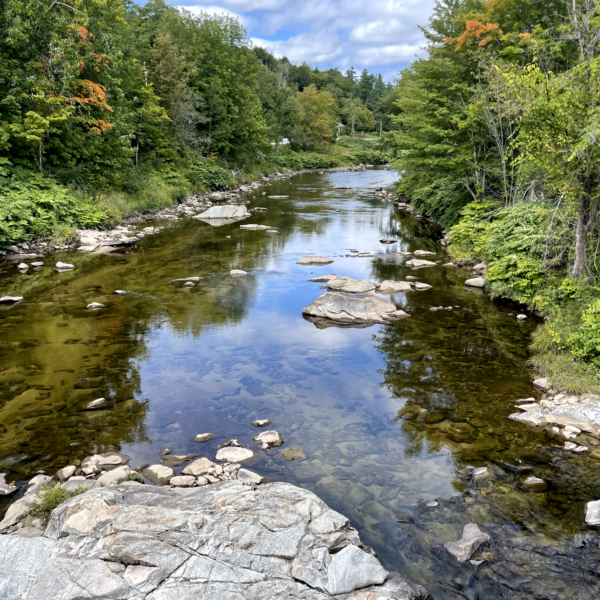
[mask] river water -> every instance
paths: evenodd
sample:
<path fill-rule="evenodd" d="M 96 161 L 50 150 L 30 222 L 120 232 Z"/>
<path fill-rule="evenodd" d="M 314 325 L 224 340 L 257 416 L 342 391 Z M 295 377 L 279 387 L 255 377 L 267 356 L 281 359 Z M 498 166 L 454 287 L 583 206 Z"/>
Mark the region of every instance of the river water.
<path fill-rule="evenodd" d="M 240 230 L 239 223 L 217 227 L 187 218 L 142 241 L 135 250 L 101 256 L 65 253 L 44 257 L 46 267 L 20 275 L 14 264 L 1 264 L 0 295 L 25 295 L 25 301 L 0 313 L 0 472 L 9 472 L 9 480 L 25 480 L 42 468 L 51 473 L 96 452 L 119 450 L 132 457 L 131 467 L 160 462 L 161 448 L 212 458 L 219 443 L 231 436 L 257 451 L 258 458 L 248 467 L 274 480 L 291 482 L 311 490 L 348 517 L 387 568 L 402 571 L 434 592 L 436 598 L 499 598 L 513 583 L 527 597 L 588 597 L 567 593 L 577 575 L 556 576 L 556 585 L 545 584 L 547 568 L 534 575 L 518 561 L 502 555 L 505 573 L 496 567 L 502 550 L 493 548 L 480 556 L 489 560 L 481 566 L 465 565 L 459 573 L 439 545 L 458 538 L 466 521 L 496 528 L 503 549 L 517 543 L 551 550 L 579 571 L 588 590 L 597 580 L 580 566 L 573 566 L 573 540 L 580 540 L 585 501 L 600 497 L 600 481 L 594 456 L 566 456 L 545 433 L 507 419 L 518 399 L 534 397 L 527 348 L 535 322 L 517 323 L 518 306 L 496 303 L 463 287 L 469 271 L 440 266 L 449 260 L 436 241 L 442 236 L 437 226 L 414 218 L 373 197 L 377 185 L 391 189 L 397 174 L 384 168 L 362 172 L 307 174 L 276 182 L 242 198 L 269 210 L 244 221 L 279 227 L 280 235 Z M 434 288 L 390 297 L 411 316 L 398 322 L 359 329 L 319 328 L 302 318 L 301 310 L 325 290 L 306 280 L 327 272 L 375 281 L 413 276 Z M 268 417 L 287 445 L 304 447 L 307 459 L 286 463 L 278 450 L 258 451 L 250 421 Z M 411 271 L 400 251 L 434 250 L 439 267 Z M 549 482 L 545 493 L 528 493 L 520 483 L 525 474 L 535 474 Z M 331 256 L 335 263 L 322 267 L 296 265 L 303 255 Z M 167 283 L 174 278 L 201 276 L 204 280 L 191 290 Z M 75 263 L 75 271 L 58 274 L 51 266 L 58 260 Z M 491 477 L 473 481 L 472 467 L 489 466 Z M 193 441 L 193 435 L 212 431 L 217 437 L 204 445 Z M 103 410 L 84 410 L 91 399 L 108 398 Z M 349 248 L 372 253 L 373 257 L 347 257 Z M 84 307 L 95 300 L 107 308 L 90 312 Z M 248 271 L 247 277 L 230 277 L 233 268 Z M 260 195 L 263 190 L 289 199 L 269 199 Z M 386 247 L 378 240 L 392 237 L 400 242 Z M 429 311 L 432 306 L 454 307 L 452 311 Z M 437 498 L 439 506 L 430 510 L 423 505 Z M 123 297 L 113 294 L 116 289 L 132 292 Z M 338 185 L 351 185 L 352 190 L 333 190 Z"/>

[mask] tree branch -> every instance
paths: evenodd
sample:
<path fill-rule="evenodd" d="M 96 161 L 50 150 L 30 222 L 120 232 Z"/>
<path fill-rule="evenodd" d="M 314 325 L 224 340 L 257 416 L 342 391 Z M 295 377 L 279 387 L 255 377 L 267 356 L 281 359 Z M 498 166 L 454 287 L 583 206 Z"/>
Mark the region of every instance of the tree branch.
<path fill-rule="evenodd" d="M 83 15 L 84 13 L 77 9 L 72 6 L 62 2 L 60 2 L 57 0 L 53 0 L 53 1 L 50 5 L 48 10 L 51 11 L 55 6 L 60 5 L 69 8 L 75 12 L 76 12 Z"/>

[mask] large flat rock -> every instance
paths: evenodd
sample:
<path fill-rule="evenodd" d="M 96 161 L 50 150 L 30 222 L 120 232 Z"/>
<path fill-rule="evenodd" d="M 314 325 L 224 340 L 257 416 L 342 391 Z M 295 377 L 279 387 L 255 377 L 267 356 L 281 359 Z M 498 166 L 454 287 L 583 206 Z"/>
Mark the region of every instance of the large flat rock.
<path fill-rule="evenodd" d="M 198 220 L 204 221 L 212 225 L 218 226 L 233 223 L 237 221 L 245 219 L 252 216 L 245 205 L 219 205 L 217 206 L 212 206 L 206 211 L 193 217 Z"/>
<path fill-rule="evenodd" d="M 367 598 L 405 600 L 427 599 L 427 592 L 397 574 L 390 575 L 362 544 L 357 533 L 344 516 L 332 510 L 311 492 L 286 483 L 268 483 L 258 487 L 235 481 L 198 488 L 168 488 L 142 485 L 95 489 L 67 501 L 56 509 L 42 537 L 28 538 L 10 535 L 0 535 L 0 597 L 4 600 L 74 600 L 82 598 L 167 600 L 202 599 L 226 599 L 263 600 L 272 598 L 312 600 Z"/>
<path fill-rule="evenodd" d="M 356 280 L 349 277 L 342 276 L 336 277 L 327 281 L 328 290 L 349 293 L 364 293 L 374 291 L 376 287 L 374 283 L 364 280 Z"/>
<path fill-rule="evenodd" d="M 340 324 L 348 326 L 373 323 L 386 323 L 401 316 L 394 305 L 386 300 L 374 294 L 349 294 L 341 292 L 326 292 L 301 311 L 303 315 L 313 318 L 330 320 Z"/>

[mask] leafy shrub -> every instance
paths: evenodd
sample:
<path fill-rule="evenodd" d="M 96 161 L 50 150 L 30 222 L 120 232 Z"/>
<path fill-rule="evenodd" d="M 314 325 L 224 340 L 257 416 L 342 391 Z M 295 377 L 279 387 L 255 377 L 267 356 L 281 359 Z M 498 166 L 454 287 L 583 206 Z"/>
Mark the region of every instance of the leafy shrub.
<path fill-rule="evenodd" d="M 600 368 L 600 299 L 592 303 L 582 312 L 580 325 L 577 329 L 569 338 L 570 350 L 574 357 L 582 359 L 594 365 L 595 367 Z"/>
<path fill-rule="evenodd" d="M 447 228 L 453 225 L 458 221 L 462 209 L 473 199 L 461 183 L 450 177 L 446 177 L 434 181 L 427 185 L 411 190 L 409 194 L 412 203 L 418 211 L 438 221 Z M 398 185 L 399 194 L 405 194 L 404 187 L 408 187 L 408 183 L 401 180 Z"/>
<path fill-rule="evenodd" d="M 449 239 L 451 246 L 450 251 L 457 259 L 475 259 L 481 255 L 486 242 L 486 235 L 491 225 L 491 220 L 495 212 L 498 211 L 500 204 L 494 201 L 485 200 L 480 202 L 472 202 L 466 205 L 461 211 L 461 218 L 458 224 L 452 227 Z"/>
<path fill-rule="evenodd" d="M 94 228 L 102 226 L 108 219 L 108 214 L 99 205 L 79 199 L 62 186 L 55 185 L 38 175 L 23 179 L 16 177 L 0 177 L 0 245 L 6 245 L 37 236 L 50 236 L 58 225 L 63 225 L 74 228 Z"/>
<path fill-rule="evenodd" d="M 41 501 L 32 507 L 29 512 L 32 517 L 39 518 L 45 523 L 50 519 L 52 511 L 65 501 L 71 498 L 86 492 L 86 488 L 80 486 L 72 491 L 68 491 L 59 486 L 51 488 L 44 483 L 42 492 L 35 495 Z"/>
<path fill-rule="evenodd" d="M 199 184 L 204 190 L 217 190 L 222 189 L 228 186 L 232 179 L 232 175 L 230 171 L 218 165 L 211 161 L 207 161 L 199 164 L 194 167 L 192 176 L 195 184 Z"/>

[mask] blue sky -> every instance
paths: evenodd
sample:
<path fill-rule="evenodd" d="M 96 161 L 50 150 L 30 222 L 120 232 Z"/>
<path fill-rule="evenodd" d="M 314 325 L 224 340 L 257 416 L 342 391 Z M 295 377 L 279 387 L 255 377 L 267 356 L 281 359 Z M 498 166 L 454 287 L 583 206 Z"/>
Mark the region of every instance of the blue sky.
<path fill-rule="evenodd" d="M 388 81 L 392 80 L 400 69 L 423 51 L 424 39 L 417 25 L 426 25 L 433 8 L 434 0 L 327 0 L 217 0 L 168 0 L 171 5 L 183 7 L 193 12 L 227 13 L 237 16 L 245 26 L 254 44 L 267 48 L 277 56 L 286 55 L 294 63 L 299 64 L 305 61 L 314 67 L 325 68 L 336 66 L 344 70 L 353 65 L 359 71 L 365 67 L 374 72 L 382 72 Z"/>

